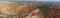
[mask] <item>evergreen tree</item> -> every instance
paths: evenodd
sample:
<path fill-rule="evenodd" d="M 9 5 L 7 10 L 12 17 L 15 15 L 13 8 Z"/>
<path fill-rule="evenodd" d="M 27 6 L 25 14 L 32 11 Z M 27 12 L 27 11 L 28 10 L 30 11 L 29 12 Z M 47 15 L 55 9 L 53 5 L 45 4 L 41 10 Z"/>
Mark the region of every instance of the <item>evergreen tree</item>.
<path fill-rule="evenodd" d="M 47 16 L 51 9 L 46 5 L 48 4 L 44 4 L 40 6 L 38 6 L 39 10 L 40 8 L 45 18 L 47 18 Z"/>

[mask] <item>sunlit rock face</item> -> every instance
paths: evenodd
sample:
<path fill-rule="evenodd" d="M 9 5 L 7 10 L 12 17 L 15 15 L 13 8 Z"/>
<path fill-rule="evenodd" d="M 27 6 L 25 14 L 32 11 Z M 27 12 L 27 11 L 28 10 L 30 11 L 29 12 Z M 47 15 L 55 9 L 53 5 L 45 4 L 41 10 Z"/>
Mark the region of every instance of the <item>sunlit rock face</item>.
<path fill-rule="evenodd" d="M 34 15 L 36 16 L 28 17 L 30 16 L 24 18 L 39 18 L 41 17 Z"/>
<path fill-rule="evenodd" d="M 10 15 L 9 9 L 10 11 L 11 7 L 10 9 L 9 4 L 11 2 L 4 1 L 0 1 L 0 18 L 10 18 L 9 14 Z"/>
<path fill-rule="evenodd" d="M 39 18 L 41 17 L 34 15 L 36 16 L 32 16 L 32 18 Z"/>
<path fill-rule="evenodd" d="M 27 2 L 7 2 L 7 1 L 2 1 L 0 2 L 0 18 L 25 18 L 25 17 L 28 17 L 28 18 L 34 18 L 36 17 L 38 18 L 43 15 L 42 14 L 40 10 L 37 6 L 40 6 L 40 3 L 27 3 Z M 39 17 L 38 16 L 32 16 L 33 15 L 38 13 Z M 39 13 L 38 13 L 39 12 Z M 32 14 L 31 13 L 32 13 Z M 31 16 L 32 16 L 32 17 Z"/>

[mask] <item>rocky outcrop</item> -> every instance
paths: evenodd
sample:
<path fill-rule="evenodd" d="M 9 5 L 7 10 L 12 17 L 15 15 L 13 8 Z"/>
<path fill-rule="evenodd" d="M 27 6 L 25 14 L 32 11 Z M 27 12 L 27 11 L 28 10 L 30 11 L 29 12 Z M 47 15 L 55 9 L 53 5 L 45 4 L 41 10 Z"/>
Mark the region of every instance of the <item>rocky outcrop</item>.
<path fill-rule="evenodd" d="M 36 13 L 37 17 L 42 18 L 43 18 L 43 16 L 41 12 L 42 11 L 39 11 L 38 7 L 35 6 L 40 6 L 40 3 L 32 3 L 20 2 L 5 2 L 7 3 L 2 3 L 0 6 L 0 18 L 25 18 L 25 17 L 36 18 L 34 16 Z M 31 17 L 31 16 L 32 16 L 33 17 Z"/>

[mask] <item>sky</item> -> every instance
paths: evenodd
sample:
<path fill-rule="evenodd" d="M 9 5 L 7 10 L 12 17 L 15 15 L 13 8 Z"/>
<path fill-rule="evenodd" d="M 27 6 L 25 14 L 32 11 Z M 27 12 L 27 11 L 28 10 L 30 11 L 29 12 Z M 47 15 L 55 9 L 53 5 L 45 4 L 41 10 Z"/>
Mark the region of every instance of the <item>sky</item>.
<path fill-rule="evenodd" d="M 8 1 L 38 1 L 36 2 L 41 1 L 60 1 L 60 0 L 7 0 Z M 3 0 L 5 1 L 7 1 L 5 0 Z M 0 0 L 0 1 L 1 1 L 2 0 Z"/>
<path fill-rule="evenodd" d="M 11 1 L 60 1 L 60 0 L 8 0 Z"/>

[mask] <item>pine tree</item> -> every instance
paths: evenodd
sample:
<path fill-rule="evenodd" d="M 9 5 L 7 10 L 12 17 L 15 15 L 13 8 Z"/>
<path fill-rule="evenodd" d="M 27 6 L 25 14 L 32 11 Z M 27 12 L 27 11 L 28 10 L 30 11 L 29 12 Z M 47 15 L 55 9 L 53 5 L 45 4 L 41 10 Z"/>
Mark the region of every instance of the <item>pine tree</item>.
<path fill-rule="evenodd" d="M 40 6 L 38 6 L 39 10 L 40 8 L 45 18 L 47 18 L 47 16 L 51 9 L 46 5 L 48 4 L 44 4 Z"/>

